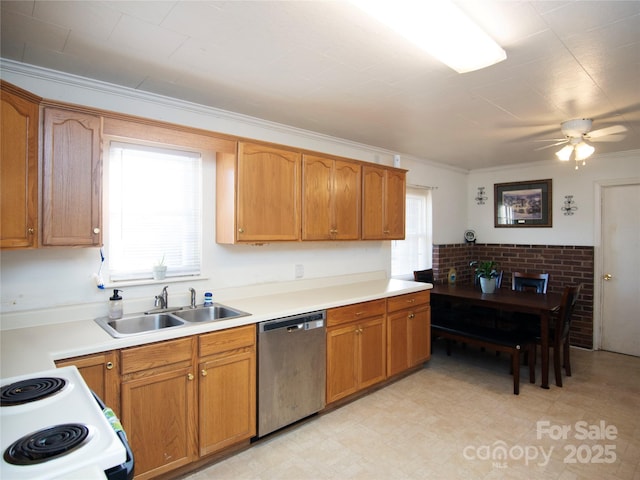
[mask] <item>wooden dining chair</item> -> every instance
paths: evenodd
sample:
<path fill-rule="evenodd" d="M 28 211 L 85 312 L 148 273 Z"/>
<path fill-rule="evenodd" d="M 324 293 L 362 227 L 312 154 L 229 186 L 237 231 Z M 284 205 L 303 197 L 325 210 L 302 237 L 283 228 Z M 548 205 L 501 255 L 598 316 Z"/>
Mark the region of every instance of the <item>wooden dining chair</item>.
<path fill-rule="evenodd" d="M 566 375 L 571 377 L 570 350 L 570 328 L 576 303 L 584 284 L 580 284 L 576 286 L 566 286 L 564 289 L 560 308 L 557 314 L 551 320 L 549 331 L 549 344 L 553 351 L 553 360 L 556 385 L 562 388 L 562 367 L 564 366 Z M 541 345 L 541 340 L 538 334 L 536 341 L 537 345 Z M 536 348 L 533 351 L 534 358 L 529 360 L 535 364 L 535 356 Z M 542 355 L 548 355 L 548 352 L 541 352 Z"/>
<path fill-rule="evenodd" d="M 415 271 L 413 272 L 414 276 L 414 281 L 419 282 L 430 283 L 434 283 L 433 269 L 426 269 L 424 270 Z"/>
<path fill-rule="evenodd" d="M 539 293 L 546 294 L 549 280 L 549 273 L 531 273 L 513 272 L 512 277 L 512 290 L 519 291 L 535 291 L 535 293 Z"/>

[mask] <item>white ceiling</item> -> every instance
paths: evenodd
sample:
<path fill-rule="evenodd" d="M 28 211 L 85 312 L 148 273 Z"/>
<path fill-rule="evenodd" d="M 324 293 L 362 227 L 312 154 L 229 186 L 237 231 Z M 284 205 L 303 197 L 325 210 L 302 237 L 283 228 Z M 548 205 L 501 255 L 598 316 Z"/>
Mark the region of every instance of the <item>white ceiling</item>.
<path fill-rule="evenodd" d="M 457 3 L 502 45 L 508 56 L 507 61 L 479 71 L 459 75 L 366 17 L 347 2 L 332 1 L 1 1 L 1 57 L 211 106 L 387 149 L 393 152 L 469 169 L 551 160 L 559 147 L 536 151 L 543 144 L 532 140 L 560 138 L 560 122 L 574 118 L 594 118 L 593 130 L 621 123 L 629 129 L 624 141 L 595 144 L 597 153 L 640 149 L 640 1 L 531 1 L 461 0 Z"/>

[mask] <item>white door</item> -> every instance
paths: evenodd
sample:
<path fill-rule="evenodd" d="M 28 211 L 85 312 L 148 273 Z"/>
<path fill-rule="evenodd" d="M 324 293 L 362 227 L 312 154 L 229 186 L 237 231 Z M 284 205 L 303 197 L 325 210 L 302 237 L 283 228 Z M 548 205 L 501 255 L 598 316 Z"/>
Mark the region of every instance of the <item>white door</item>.
<path fill-rule="evenodd" d="M 640 184 L 610 186 L 602 188 L 602 261 L 602 314 L 601 349 L 632 355 L 640 356 Z"/>

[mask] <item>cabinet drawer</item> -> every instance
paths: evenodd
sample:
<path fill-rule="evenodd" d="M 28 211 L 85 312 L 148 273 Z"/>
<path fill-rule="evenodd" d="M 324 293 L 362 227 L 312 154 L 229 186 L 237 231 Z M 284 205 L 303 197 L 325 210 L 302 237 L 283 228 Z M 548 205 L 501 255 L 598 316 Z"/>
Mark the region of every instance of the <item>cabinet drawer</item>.
<path fill-rule="evenodd" d="M 241 348 L 254 346 L 256 340 L 255 325 L 248 325 L 248 326 L 233 328 L 201 335 L 199 338 L 199 356 L 203 357 L 223 352 Z"/>
<path fill-rule="evenodd" d="M 191 361 L 193 350 L 193 342 L 192 337 L 174 340 L 125 349 L 121 350 L 121 366 L 123 375 L 131 373 L 165 366 L 185 361 Z"/>
<path fill-rule="evenodd" d="M 413 307 L 419 305 L 428 304 L 430 300 L 430 294 L 429 290 L 408 294 L 387 298 L 387 311 L 391 312 Z"/>
<path fill-rule="evenodd" d="M 327 326 L 332 326 L 350 322 L 352 321 L 385 314 L 385 308 L 386 300 L 384 299 L 374 301 L 359 303 L 331 309 L 327 311 Z"/>

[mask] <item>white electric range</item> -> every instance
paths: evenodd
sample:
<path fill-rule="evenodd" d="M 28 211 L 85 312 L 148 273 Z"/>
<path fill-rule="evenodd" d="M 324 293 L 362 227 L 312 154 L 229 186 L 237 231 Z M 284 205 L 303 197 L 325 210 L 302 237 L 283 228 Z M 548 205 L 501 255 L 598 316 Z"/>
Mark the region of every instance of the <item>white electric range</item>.
<path fill-rule="evenodd" d="M 124 433 L 113 428 L 104 411 L 104 404 L 95 397 L 82 378 L 76 367 L 72 366 L 39 372 L 35 374 L 2 379 L 0 394 L 0 443 L 2 454 L 0 476 L 3 480 L 100 479 L 128 480 L 133 477 L 133 458 Z"/>

